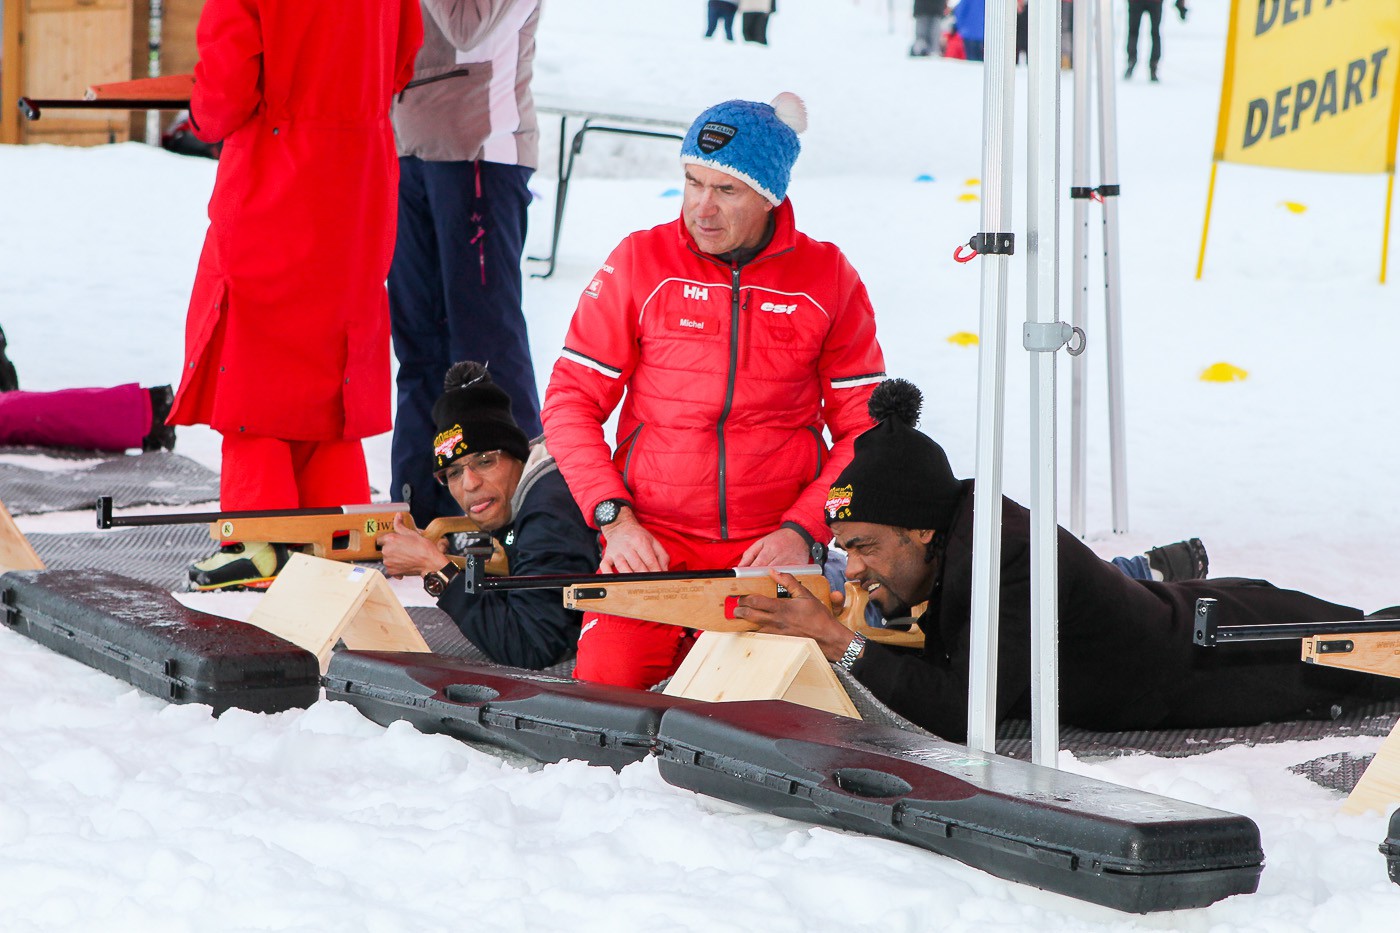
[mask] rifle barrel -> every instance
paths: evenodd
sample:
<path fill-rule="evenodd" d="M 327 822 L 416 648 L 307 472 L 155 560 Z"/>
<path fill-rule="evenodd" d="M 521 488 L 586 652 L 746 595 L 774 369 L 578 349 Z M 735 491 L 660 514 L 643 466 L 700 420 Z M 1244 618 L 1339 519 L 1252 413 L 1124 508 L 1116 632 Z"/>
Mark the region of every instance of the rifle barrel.
<path fill-rule="evenodd" d="M 1342 635 L 1400 631 L 1400 619 L 1364 619 L 1351 621 L 1282 623 L 1265 625 L 1219 625 L 1221 611 L 1215 599 L 1199 598 L 1196 604 L 1196 614 L 1193 638 L 1198 646 L 1213 647 L 1225 642 L 1234 643 L 1299 639 L 1322 635 Z"/>
<path fill-rule="evenodd" d="M 343 515 L 373 513 L 392 511 L 407 511 L 408 505 L 401 503 L 388 503 L 297 509 L 172 513 L 124 516 L 113 516 L 113 497 L 103 496 L 96 501 L 97 527 L 103 529 L 118 527 L 182 524 L 206 524 L 216 521 L 258 518 L 282 518 L 327 515 Z"/>
<path fill-rule="evenodd" d="M 538 575 L 486 577 L 475 584 L 477 590 L 497 590 L 566 588 L 570 586 L 636 582 L 673 581 L 754 577 L 766 577 L 771 570 L 793 574 L 820 573 L 820 568 L 814 565 L 771 567 L 749 567 L 712 570 L 642 572 L 607 574 L 571 575 Z"/>
<path fill-rule="evenodd" d="M 116 98 L 92 100 L 74 99 L 36 99 L 21 96 L 18 101 L 18 106 L 25 119 L 31 121 L 39 119 L 44 109 L 145 110 L 169 110 L 173 111 L 189 109 L 190 100 L 170 99 L 137 99 Z"/>

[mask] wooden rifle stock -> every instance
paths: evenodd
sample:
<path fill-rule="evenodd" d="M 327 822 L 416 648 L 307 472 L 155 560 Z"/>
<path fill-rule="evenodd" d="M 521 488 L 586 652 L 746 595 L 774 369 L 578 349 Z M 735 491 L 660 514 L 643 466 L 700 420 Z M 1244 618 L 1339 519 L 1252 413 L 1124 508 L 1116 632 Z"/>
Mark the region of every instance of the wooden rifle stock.
<path fill-rule="evenodd" d="M 394 515 L 402 515 L 410 528 L 414 525 L 405 503 L 382 503 L 319 508 L 230 512 L 169 513 L 148 515 L 114 516 L 112 497 L 99 497 L 96 508 L 98 528 L 105 529 L 116 527 L 207 523 L 211 539 L 220 544 L 248 541 L 269 541 L 301 547 L 313 556 L 338 561 L 374 561 L 382 558 L 377 536 L 394 532 Z M 446 534 L 480 531 L 479 526 L 469 518 L 462 516 L 435 518 L 421 533 L 434 543 Z M 485 573 L 507 573 L 505 553 L 496 546 L 485 565 Z M 451 556 L 451 561 L 465 567 L 466 558 Z"/>
<path fill-rule="evenodd" d="M 1369 618 L 1353 621 L 1234 626 L 1221 624 L 1223 611 L 1215 599 L 1201 598 L 1197 600 L 1193 637 L 1196 645 L 1206 647 L 1247 642 L 1300 639 L 1301 643 L 1301 658 L 1303 662 L 1385 676 L 1400 678 L 1400 618 Z"/>
<path fill-rule="evenodd" d="M 570 609 L 603 613 L 703 630 L 739 632 L 757 630 L 757 624 L 732 616 L 738 596 L 759 595 L 782 598 L 788 595 L 770 575 L 770 569 L 791 574 L 830 609 L 831 589 L 817 564 L 776 568 L 750 567 L 725 570 L 603 574 L 587 576 L 529 576 L 468 579 L 468 591 L 532 588 L 560 588 L 564 605 Z M 836 618 L 847 627 L 872 641 L 908 647 L 922 647 L 924 636 L 915 624 L 910 629 L 872 628 L 862 622 L 869 594 L 853 583 L 846 584 L 846 599 Z M 468 573 L 472 571 L 469 552 Z"/>

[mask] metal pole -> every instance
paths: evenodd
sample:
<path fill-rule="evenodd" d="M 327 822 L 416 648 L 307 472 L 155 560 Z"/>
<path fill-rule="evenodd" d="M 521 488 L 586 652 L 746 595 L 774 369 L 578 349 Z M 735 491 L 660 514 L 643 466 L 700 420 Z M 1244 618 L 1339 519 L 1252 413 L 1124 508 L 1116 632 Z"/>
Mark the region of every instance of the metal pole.
<path fill-rule="evenodd" d="M 1116 73 L 1114 65 L 1112 11 L 1107 0 L 1099 0 L 1096 8 L 1098 27 L 1095 31 L 1099 55 L 1098 85 L 1099 97 L 1100 189 L 1103 197 L 1104 270 L 1106 297 L 1105 326 L 1105 347 L 1108 375 L 1108 400 L 1113 531 L 1120 534 L 1129 531 L 1126 456 L 1125 408 L 1123 378 L 1118 213 L 1119 175 L 1116 138 Z"/>
<path fill-rule="evenodd" d="M 999 610 L 1006 335 L 1006 298 L 1009 255 L 999 253 L 982 257 L 975 478 L 973 555 L 968 710 L 968 747 L 994 752 L 996 724 L 996 675 Z M 982 224 L 985 234 L 1010 231 L 1010 211 L 1015 72 L 1015 0 L 989 0 L 986 9 L 983 120 Z"/>
<path fill-rule="evenodd" d="M 1027 200 L 1027 323 L 1024 346 L 1030 352 L 1031 466 L 1030 530 L 1032 762 L 1053 768 L 1058 754 L 1058 594 L 1056 428 L 1057 352 L 1064 340 L 1046 336 L 1044 330 L 1058 324 L 1060 81 L 1060 0 L 1034 0 L 1029 4 L 1028 163 Z"/>
<path fill-rule="evenodd" d="M 1087 331 L 1088 269 L 1090 185 L 1089 181 L 1090 137 L 1089 110 L 1092 67 L 1090 38 L 1093 25 L 1091 3 L 1099 0 L 1080 0 L 1073 4 L 1073 93 L 1071 190 L 1073 210 L 1072 233 L 1072 325 Z M 1086 533 L 1087 465 L 1087 359 L 1082 355 L 1073 358 L 1071 365 L 1071 449 L 1069 529 L 1081 539 Z"/>
<path fill-rule="evenodd" d="M 148 32 L 148 76 L 154 78 L 161 76 L 161 61 L 163 18 L 163 0 L 150 0 Z M 151 110 L 146 113 L 145 141 L 149 144 L 159 147 L 161 143 L 161 115 L 159 111 Z"/>

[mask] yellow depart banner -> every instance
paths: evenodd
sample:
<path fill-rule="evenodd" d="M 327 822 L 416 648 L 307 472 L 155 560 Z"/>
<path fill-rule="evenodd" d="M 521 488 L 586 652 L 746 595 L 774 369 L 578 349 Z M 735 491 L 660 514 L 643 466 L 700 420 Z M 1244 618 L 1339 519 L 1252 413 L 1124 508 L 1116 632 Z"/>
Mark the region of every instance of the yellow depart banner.
<path fill-rule="evenodd" d="M 1400 0 L 1233 0 L 1214 159 L 1250 165 L 1333 172 L 1366 173 L 1393 172 L 1400 101 Z"/>

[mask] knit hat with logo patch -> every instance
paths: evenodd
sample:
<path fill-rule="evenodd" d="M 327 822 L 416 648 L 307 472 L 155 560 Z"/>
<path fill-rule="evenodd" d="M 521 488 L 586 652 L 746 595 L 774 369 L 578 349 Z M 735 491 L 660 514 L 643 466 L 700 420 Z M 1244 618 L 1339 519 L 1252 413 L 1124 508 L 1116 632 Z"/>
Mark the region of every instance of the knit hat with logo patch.
<path fill-rule="evenodd" d="M 711 107 L 697 117 L 682 144 L 681 161 L 683 165 L 701 165 L 727 174 L 744 182 L 776 207 L 786 196 L 792 167 L 800 151 L 798 135 L 807 128 L 806 108 L 801 99 L 791 92 L 782 92 L 770 104 L 740 100 L 730 100 Z"/>
<path fill-rule="evenodd" d="M 923 397 L 917 387 L 902 379 L 891 379 L 879 384 L 869 399 L 868 410 L 878 424 L 855 439 L 853 460 L 843 470 L 829 491 L 826 507 L 827 523 L 838 521 L 865 522 L 906 528 L 947 531 L 964 493 L 963 484 L 955 477 L 942 447 L 916 428 Z"/>
<path fill-rule="evenodd" d="M 493 450 L 501 450 L 522 461 L 529 459 L 529 440 L 513 419 L 510 397 L 492 381 L 485 365 L 474 361 L 455 363 L 448 371 L 444 385 L 444 393 L 434 404 L 432 414 L 437 433 L 434 439 L 435 469 L 442 469 L 463 456 Z"/>

